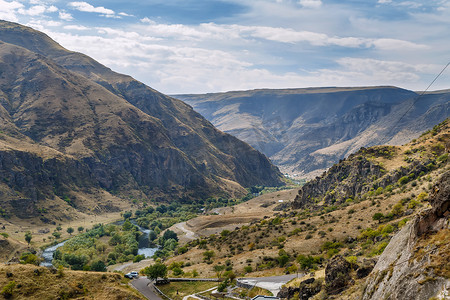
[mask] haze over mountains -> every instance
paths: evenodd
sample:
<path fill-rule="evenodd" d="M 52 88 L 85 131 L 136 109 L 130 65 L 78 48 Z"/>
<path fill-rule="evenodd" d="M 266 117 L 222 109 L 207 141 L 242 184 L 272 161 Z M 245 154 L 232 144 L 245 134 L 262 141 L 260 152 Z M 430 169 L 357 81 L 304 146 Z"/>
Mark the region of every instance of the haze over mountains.
<path fill-rule="evenodd" d="M 0 21 L 0 141 L 1 207 L 25 216 L 35 215 L 48 199 L 61 202 L 63 198 L 70 205 L 82 210 L 88 206 L 83 199 L 95 197 L 98 201 L 94 204 L 99 211 L 119 209 L 106 202 L 103 194 L 130 195 L 135 198 L 169 200 L 201 198 L 217 195 L 243 195 L 245 187 L 256 185 L 282 185 L 282 176 L 278 169 L 263 155 L 245 143 L 230 135 L 220 131 L 185 103 L 162 94 L 128 76 L 116 73 L 83 54 L 66 50 L 43 33 L 15 23 Z"/>
<path fill-rule="evenodd" d="M 383 87 L 286 89 L 276 90 L 268 89 L 192 95 L 176 95 L 175 97 L 188 103 L 220 129 L 245 141 L 268 156 L 284 172 L 302 177 L 310 178 L 318 175 L 334 163 L 363 147 L 385 144 L 399 145 L 405 143 L 418 136 L 424 131 L 450 116 L 450 90 L 431 92 L 423 94 L 395 87 Z"/>

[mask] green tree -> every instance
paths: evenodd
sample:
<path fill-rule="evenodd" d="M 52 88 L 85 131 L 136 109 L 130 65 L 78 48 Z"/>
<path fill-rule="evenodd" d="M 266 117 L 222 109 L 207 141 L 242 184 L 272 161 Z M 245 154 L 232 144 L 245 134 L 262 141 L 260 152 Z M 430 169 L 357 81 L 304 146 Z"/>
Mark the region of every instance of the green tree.
<path fill-rule="evenodd" d="M 210 259 L 215 256 L 215 252 L 212 250 L 208 251 L 203 252 L 204 260 L 208 261 L 212 260 Z"/>
<path fill-rule="evenodd" d="M 96 261 L 91 264 L 91 269 L 92 271 L 105 272 L 107 271 L 106 266 L 104 262 L 100 260 Z"/>
<path fill-rule="evenodd" d="M 28 230 L 25 234 L 25 239 L 28 244 L 29 245 L 32 239 L 32 233 L 29 231 Z"/>
<path fill-rule="evenodd" d="M 163 235 L 163 239 L 165 240 L 174 239 L 176 241 L 178 241 L 178 237 L 176 233 L 175 232 L 170 230 L 166 230 Z"/>
<path fill-rule="evenodd" d="M 56 231 L 51 234 L 57 239 L 59 239 L 61 237 L 61 233 Z"/>
<path fill-rule="evenodd" d="M 151 229 L 148 235 L 149 239 L 149 240 L 153 242 L 154 241 L 156 240 L 157 236 L 156 232 L 152 230 Z"/>
<path fill-rule="evenodd" d="M 62 228 L 59 224 L 56 228 L 57 231 L 61 231 L 62 229 Z"/>
<path fill-rule="evenodd" d="M 74 231 L 75 230 L 71 227 L 68 227 L 67 230 L 67 234 L 68 232 L 71 236 L 72 234 Z"/>
<path fill-rule="evenodd" d="M 383 213 L 378 212 L 374 214 L 372 218 L 374 220 L 375 220 L 379 221 L 379 224 L 384 217 Z"/>
<path fill-rule="evenodd" d="M 128 219 L 132 216 L 132 212 L 131 211 L 127 211 L 123 213 L 123 217 L 125 221 L 126 220 Z"/>
<path fill-rule="evenodd" d="M 77 229 L 79 233 L 83 232 L 84 231 L 84 227 L 83 226 L 79 226 Z"/>
<path fill-rule="evenodd" d="M 155 280 L 157 284 L 159 278 L 167 278 L 167 266 L 159 262 L 156 262 L 156 263 L 143 269 L 141 272 L 145 275 L 151 280 Z"/>

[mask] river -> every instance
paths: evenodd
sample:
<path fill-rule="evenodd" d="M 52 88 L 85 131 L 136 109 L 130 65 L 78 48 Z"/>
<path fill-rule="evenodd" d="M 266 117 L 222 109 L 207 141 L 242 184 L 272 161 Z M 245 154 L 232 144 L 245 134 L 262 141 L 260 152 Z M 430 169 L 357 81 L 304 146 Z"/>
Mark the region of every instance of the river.
<path fill-rule="evenodd" d="M 146 258 L 152 257 L 159 248 L 157 247 L 150 247 L 149 238 L 150 229 L 145 229 L 136 224 L 132 221 L 133 224 L 137 226 L 139 230 L 143 233 L 139 238 L 138 251 L 138 255 L 145 255 Z M 54 253 L 57 249 L 65 244 L 69 240 L 67 240 L 53 246 L 46 248 L 41 255 L 43 259 L 40 265 L 48 267 L 52 266 L 52 262 Z M 115 223 L 117 225 L 122 225 L 124 221 L 120 221 Z"/>

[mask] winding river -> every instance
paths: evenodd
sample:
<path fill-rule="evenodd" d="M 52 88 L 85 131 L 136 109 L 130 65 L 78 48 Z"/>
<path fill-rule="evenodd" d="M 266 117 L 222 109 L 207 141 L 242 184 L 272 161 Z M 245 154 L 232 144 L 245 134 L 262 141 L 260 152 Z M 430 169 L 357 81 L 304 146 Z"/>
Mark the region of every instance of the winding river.
<path fill-rule="evenodd" d="M 139 230 L 143 233 L 139 238 L 138 251 L 138 255 L 145 255 L 146 258 L 153 256 L 158 249 L 158 247 L 149 247 L 150 243 L 149 242 L 149 237 L 150 229 L 145 229 L 141 227 L 132 221 L 133 224 L 137 226 Z M 46 248 L 41 255 L 43 259 L 40 265 L 43 266 L 49 267 L 53 265 L 52 262 L 54 253 L 57 249 L 65 244 L 69 240 L 67 240 L 53 246 Z M 120 221 L 115 223 L 117 225 L 122 225 L 124 221 Z"/>

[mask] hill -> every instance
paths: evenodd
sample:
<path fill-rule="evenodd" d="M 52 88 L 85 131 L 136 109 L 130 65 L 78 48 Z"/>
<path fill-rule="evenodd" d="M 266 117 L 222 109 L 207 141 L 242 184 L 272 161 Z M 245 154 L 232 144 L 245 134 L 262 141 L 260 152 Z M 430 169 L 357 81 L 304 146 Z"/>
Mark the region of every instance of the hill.
<path fill-rule="evenodd" d="M 362 147 L 387 144 L 400 145 L 418 137 L 421 133 L 450 116 L 450 94 L 449 90 L 426 93 L 419 97 L 419 93 L 394 87 L 386 87 L 288 89 L 274 90 L 267 89 L 196 95 L 176 95 L 175 97 L 187 102 L 220 129 L 236 136 L 266 154 L 283 172 L 302 178 L 314 178 L 335 163 L 353 153 Z"/>
<path fill-rule="evenodd" d="M 142 295 L 138 294 L 135 290 L 125 284 L 128 280 L 123 278 L 123 275 L 117 274 L 94 272 L 85 272 L 65 270 L 60 270 L 30 265 L 22 265 L 18 264 L 10 265 L 1 264 L 0 267 L 1 274 L 0 279 L 0 285 L 4 291 L 8 284 L 11 288 L 9 294 L 2 292 L 2 295 L 7 299 L 62 299 L 79 298 L 102 299 L 130 299 L 134 300 L 145 299 Z"/>
<path fill-rule="evenodd" d="M 281 173 L 267 158 L 247 144 L 219 130 L 183 102 L 164 95 L 127 76 L 116 73 L 83 54 L 68 51 L 42 33 L 18 24 L 0 21 L 0 177 L 1 207 L 6 215 L 22 218 L 37 217 L 44 223 L 65 218 L 73 218 L 77 212 L 95 213 L 118 212 L 130 207 L 133 201 L 189 201 L 216 196 L 239 197 L 246 193 L 244 188 L 259 185 L 275 186 L 283 184 Z"/>
<path fill-rule="evenodd" d="M 215 223 L 232 218 L 233 210 L 221 211 L 227 215 L 203 217 L 189 221 L 191 228 L 199 227 L 203 236 L 186 244 L 167 264 L 184 262 L 183 271 L 187 274 L 197 271 L 204 276 L 213 276 L 220 265 L 224 266 L 235 275 L 252 277 L 295 272 L 313 272 L 319 288 L 317 299 L 360 299 L 365 292 L 365 299 L 378 299 L 380 295 L 386 296 L 391 292 L 400 293 L 409 280 L 417 281 L 410 285 L 414 297 L 432 297 L 440 290 L 442 282 L 448 279 L 448 270 L 441 263 L 449 258 L 447 225 L 449 213 L 448 198 L 448 184 L 450 168 L 448 161 L 450 145 L 450 118 L 414 140 L 402 146 L 378 146 L 362 149 L 332 167 L 320 177 L 304 185 L 298 192 L 291 207 L 277 208 L 271 205 L 288 193 L 276 192 L 261 199 L 260 220 L 247 220 L 245 224 L 235 224 L 238 228 L 225 230 L 213 235 Z M 347 260 L 348 267 L 340 281 L 326 276 L 328 265 Z M 292 295 L 297 292 L 303 278 L 290 283 Z M 401 263 L 399 256 L 411 258 L 410 265 Z M 242 216 L 245 203 L 236 209 L 236 216 Z M 409 245 L 406 249 L 395 245 L 399 240 Z M 378 259 L 378 264 L 373 274 L 369 276 Z M 384 257 L 395 263 L 391 267 Z M 425 273 L 417 270 L 428 268 Z M 393 272 L 395 277 L 385 276 Z M 203 228 L 206 223 L 212 228 Z M 229 272 L 222 276 L 233 276 Z M 255 206 L 258 198 L 252 200 Z M 430 245 L 438 243 L 435 249 Z M 389 243 L 394 236 L 393 245 Z M 252 207 L 248 212 L 258 208 Z"/>

